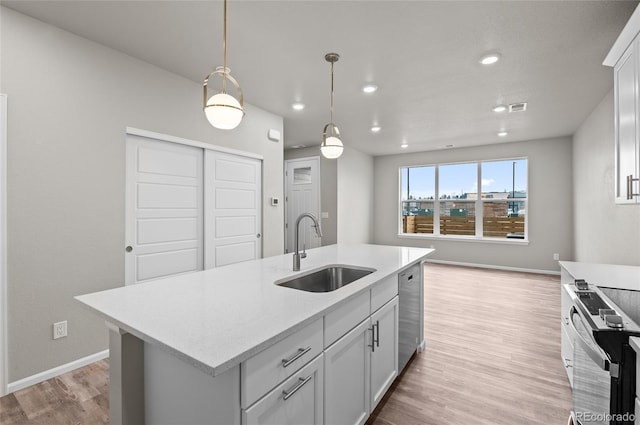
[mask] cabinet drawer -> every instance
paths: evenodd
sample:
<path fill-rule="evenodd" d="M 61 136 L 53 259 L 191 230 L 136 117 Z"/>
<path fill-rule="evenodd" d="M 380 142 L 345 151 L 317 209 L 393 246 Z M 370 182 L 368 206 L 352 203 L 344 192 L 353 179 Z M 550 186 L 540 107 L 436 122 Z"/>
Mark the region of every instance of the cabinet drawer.
<path fill-rule="evenodd" d="M 328 347 L 364 320 L 370 316 L 370 291 L 367 290 L 348 301 L 344 303 L 334 310 L 325 315 L 324 346 Z"/>
<path fill-rule="evenodd" d="M 242 424 L 247 425 L 277 424 L 282 425 L 297 425 L 301 424 L 318 425 L 323 425 L 324 388 L 323 355 L 321 355 L 266 395 L 251 407 L 243 411 Z"/>
<path fill-rule="evenodd" d="M 274 387 L 290 376 L 323 351 L 323 319 L 318 319 L 313 323 L 289 336 L 272 346 L 250 358 L 241 364 L 241 404 L 243 408 L 248 407 Z"/>
<path fill-rule="evenodd" d="M 398 276 L 395 274 L 383 280 L 374 286 L 371 290 L 371 312 L 372 314 L 398 294 Z M 414 279 L 419 279 L 419 276 L 415 276 Z"/>

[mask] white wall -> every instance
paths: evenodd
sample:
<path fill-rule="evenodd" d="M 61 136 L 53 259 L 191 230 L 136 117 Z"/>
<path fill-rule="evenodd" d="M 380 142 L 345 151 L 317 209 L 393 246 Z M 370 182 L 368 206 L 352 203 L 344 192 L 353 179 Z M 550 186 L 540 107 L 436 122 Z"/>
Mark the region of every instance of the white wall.
<path fill-rule="evenodd" d="M 373 219 L 376 213 L 374 209 L 374 162 L 373 157 L 347 146 L 342 155 L 337 161 L 337 214 L 338 218 L 337 227 L 337 241 L 342 244 L 359 243 L 371 243 Z"/>
<path fill-rule="evenodd" d="M 263 198 L 283 197 L 283 146 L 266 139 L 268 128 L 283 130 L 283 118 L 248 105 L 244 121 L 236 130 L 228 132 L 214 129 L 206 122 L 201 107 L 201 85 L 10 10 L 1 8 L 1 70 L 0 92 L 8 94 L 8 311 L 9 383 L 107 348 L 107 332 L 103 322 L 73 302 L 72 296 L 124 285 L 124 246 L 125 130 L 127 126 L 238 149 L 263 155 Z M 266 202 L 263 216 L 264 256 L 283 253 L 283 206 L 273 207 Z M 69 337 L 53 341 L 51 325 L 59 320 L 68 320 Z"/>
<path fill-rule="evenodd" d="M 560 253 L 560 260 L 573 260 L 572 157 L 571 137 L 501 144 L 476 147 L 403 154 L 375 158 L 375 203 L 374 242 L 378 244 L 400 245 L 437 248 L 431 259 L 464 263 L 558 272 L 560 267 L 552 258 L 553 253 Z M 399 210 L 398 206 L 399 168 L 405 166 L 510 158 L 528 157 L 529 186 L 528 227 L 530 244 L 524 245 L 455 240 L 440 238 L 403 238 L 398 236 Z"/>
<path fill-rule="evenodd" d="M 614 97 L 612 89 L 575 133 L 573 140 L 573 153 L 574 173 L 573 171 L 575 222 L 575 255 L 576 261 L 640 266 L 640 205 L 616 205 L 614 199 Z"/>

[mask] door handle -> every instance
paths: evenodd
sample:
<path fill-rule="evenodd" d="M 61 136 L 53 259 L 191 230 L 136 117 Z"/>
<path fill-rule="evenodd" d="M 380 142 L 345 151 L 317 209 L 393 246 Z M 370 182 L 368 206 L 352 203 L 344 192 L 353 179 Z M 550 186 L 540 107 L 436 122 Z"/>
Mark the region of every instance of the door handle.
<path fill-rule="evenodd" d="M 127 246 L 125 249 L 126 252 L 129 253 L 133 251 L 133 250 L 132 246 Z"/>
<path fill-rule="evenodd" d="M 258 238 L 262 237 L 261 236 L 261 234 L 259 233 L 255 236 Z"/>

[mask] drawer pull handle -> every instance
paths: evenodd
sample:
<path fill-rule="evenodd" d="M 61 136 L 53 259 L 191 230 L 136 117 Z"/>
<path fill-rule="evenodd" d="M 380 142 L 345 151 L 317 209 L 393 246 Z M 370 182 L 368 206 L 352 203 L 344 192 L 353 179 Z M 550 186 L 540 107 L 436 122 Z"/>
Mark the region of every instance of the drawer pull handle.
<path fill-rule="evenodd" d="M 283 400 L 287 400 L 291 397 L 299 390 L 308 382 L 312 379 L 313 375 L 309 375 L 308 377 L 304 378 L 299 378 L 298 383 L 292 388 L 288 391 L 287 390 L 283 390 Z"/>
<path fill-rule="evenodd" d="M 286 368 L 305 354 L 311 350 L 311 346 L 304 348 L 299 348 L 297 352 L 291 357 L 287 359 L 283 359 L 281 360 L 282 364 L 282 366 Z"/>

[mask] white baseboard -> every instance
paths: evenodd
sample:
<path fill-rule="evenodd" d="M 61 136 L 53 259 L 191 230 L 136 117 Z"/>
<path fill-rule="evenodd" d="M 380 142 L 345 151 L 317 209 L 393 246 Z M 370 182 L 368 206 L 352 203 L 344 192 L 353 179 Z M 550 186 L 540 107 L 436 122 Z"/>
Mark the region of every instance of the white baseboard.
<path fill-rule="evenodd" d="M 504 266 L 481 264 L 459 262 L 440 260 L 427 259 L 426 262 L 429 263 L 435 263 L 449 265 L 490 269 L 531 273 L 539 274 L 556 275 L 560 275 L 560 271 L 543 270 L 523 268 Z"/>
<path fill-rule="evenodd" d="M 95 362 L 109 357 L 109 349 L 99 352 L 71 362 L 39 373 L 22 379 L 8 384 L 7 389 L 8 393 L 12 393 L 19 390 L 41 382 Z"/>

